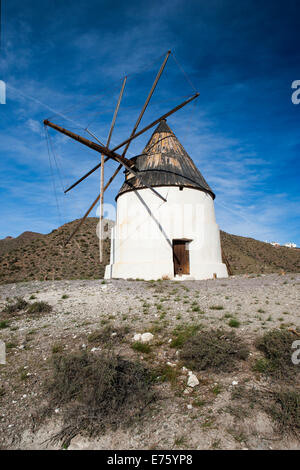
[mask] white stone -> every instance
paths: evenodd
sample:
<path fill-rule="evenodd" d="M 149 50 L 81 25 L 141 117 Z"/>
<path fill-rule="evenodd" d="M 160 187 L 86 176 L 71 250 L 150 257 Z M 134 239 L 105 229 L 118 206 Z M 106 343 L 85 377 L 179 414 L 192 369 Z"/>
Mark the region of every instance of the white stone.
<path fill-rule="evenodd" d="M 147 343 L 151 341 L 154 337 L 154 335 L 148 332 L 141 334 L 141 342 L 143 343 Z"/>
<path fill-rule="evenodd" d="M 111 337 L 113 337 L 117 336 L 117 333 L 115 332 L 114 331 L 111 335 Z"/>
<path fill-rule="evenodd" d="M 190 404 L 188 404 L 187 407 L 188 409 L 192 409 L 194 407 Z"/>
<path fill-rule="evenodd" d="M 238 381 L 232 381 L 232 385 L 234 386 L 238 384 Z"/>
<path fill-rule="evenodd" d="M 167 365 L 171 367 L 176 367 L 176 364 L 175 363 L 167 362 Z"/>
<path fill-rule="evenodd" d="M 190 387 L 194 387 L 198 385 L 199 385 L 199 381 L 196 376 L 197 375 L 195 375 L 191 372 L 189 372 L 189 375 L 187 385 Z"/>

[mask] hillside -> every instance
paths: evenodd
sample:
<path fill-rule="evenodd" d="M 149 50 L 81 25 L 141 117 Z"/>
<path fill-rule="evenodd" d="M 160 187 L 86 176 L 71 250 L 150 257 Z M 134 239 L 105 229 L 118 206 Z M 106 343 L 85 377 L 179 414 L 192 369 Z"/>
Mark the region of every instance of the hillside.
<path fill-rule="evenodd" d="M 0 239 L 0 255 L 8 253 L 8 252 L 18 248 L 22 248 L 25 244 L 29 243 L 43 236 L 42 234 L 34 232 L 27 231 L 22 233 L 22 234 L 15 238 L 11 237 L 7 237 L 4 239 Z"/>
<path fill-rule="evenodd" d="M 73 221 L 62 226 L 45 235 L 32 232 L 25 232 L 16 238 L 0 240 L 0 283 L 15 282 L 33 280 L 73 279 L 90 279 L 103 277 L 104 267 L 109 261 L 110 242 L 108 238 L 104 241 L 104 263 L 100 266 L 98 240 L 96 234 L 97 218 L 88 218 L 81 230 L 65 248 L 63 244 L 79 221 Z M 284 271 L 289 272 L 300 272 L 300 250 L 283 247 L 274 247 L 269 244 L 252 239 L 229 234 L 221 231 L 221 239 L 223 251 L 230 263 L 233 274 L 254 273 L 267 273 Z M 106 221 L 107 236 L 109 235 L 112 222 Z"/>
<path fill-rule="evenodd" d="M 104 241 L 104 265 L 99 265 L 99 248 L 98 239 L 96 235 L 97 218 L 88 218 L 82 230 L 77 233 L 68 245 L 64 248 L 64 243 L 72 232 L 77 224 L 78 220 L 73 221 L 62 226 L 45 235 L 39 234 L 28 236 L 30 232 L 26 232 L 15 239 L 6 240 L 0 240 L 0 283 L 15 282 L 31 280 L 76 279 L 82 278 L 87 279 L 103 277 L 104 270 L 104 266 L 109 260 L 110 241 L 108 239 Z M 106 221 L 107 227 L 107 232 L 108 234 L 111 226 L 111 221 Z"/>
<path fill-rule="evenodd" d="M 296 248 L 279 247 L 275 247 L 268 243 L 263 242 L 250 238 L 238 236 L 221 231 L 221 240 L 222 248 L 229 262 L 234 274 L 255 273 L 268 273 L 284 271 L 287 272 L 300 272 L 300 249 Z"/>

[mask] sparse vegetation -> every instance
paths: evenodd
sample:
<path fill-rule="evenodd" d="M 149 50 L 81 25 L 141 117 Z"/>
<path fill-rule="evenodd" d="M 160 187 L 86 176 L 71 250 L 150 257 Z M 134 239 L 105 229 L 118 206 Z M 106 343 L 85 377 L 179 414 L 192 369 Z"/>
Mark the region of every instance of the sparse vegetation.
<path fill-rule="evenodd" d="M 9 321 L 5 320 L 1 321 L 0 322 L 0 329 L 4 329 L 9 327 Z"/>
<path fill-rule="evenodd" d="M 99 330 L 96 330 L 93 332 L 88 336 L 88 340 L 90 343 L 97 344 L 104 344 L 113 341 L 117 340 L 118 341 L 122 340 L 129 331 L 129 327 L 127 326 L 118 327 L 114 327 L 110 324 L 109 324 Z"/>
<path fill-rule="evenodd" d="M 298 370 L 292 362 L 291 357 L 293 351 L 291 346 L 295 338 L 292 333 L 286 330 L 270 330 L 256 340 L 255 343 L 256 348 L 264 354 L 264 358 L 257 359 L 254 365 L 254 369 L 265 374 L 278 378 L 285 378 L 292 377 Z"/>
<path fill-rule="evenodd" d="M 274 392 L 272 396 L 273 402 L 270 406 L 266 405 L 266 409 L 282 431 L 287 431 L 289 430 L 299 434 L 300 428 L 300 393 L 293 389 L 285 388 L 285 389 Z"/>
<path fill-rule="evenodd" d="M 52 306 L 46 302 L 42 301 L 38 301 L 29 305 L 27 309 L 27 313 L 30 314 L 48 313 L 52 311 Z"/>
<path fill-rule="evenodd" d="M 63 425 L 61 432 L 55 436 L 56 440 L 61 440 L 63 445 L 68 446 L 71 439 L 78 434 L 93 436 L 104 433 L 108 429 L 115 429 L 120 426 L 129 426 L 140 417 L 144 409 L 156 398 L 152 389 L 151 374 L 139 363 L 126 360 L 113 354 L 106 355 L 102 354 L 98 355 L 85 352 L 61 355 L 55 354 L 53 358 L 53 368 L 51 381 L 46 382 L 45 387 L 49 400 L 49 410 L 58 407 L 62 409 Z"/>
<path fill-rule="evenodd" d="M 143 343 L 139 341 L 133 342 L 131 346 L 133 350 L 143 353 L 147 354 L 151 352 L 151 348 L 149 344 Z"/>
<path fill-rule="evenodd" d="M 170 344 L 170 347 L 175 348 L 181 348 L 186 341 L 186 340 L 194 335 L 201 329 L 201 325 L 197 324 L 192 324 L 184 325 L 186 324 L 181 324 L 176 327 L 173 331 L 172 336 L 173 334 L 173 338 Z"/>
<path fill-rule="evenodd" d="M 14 302 L 8 302 L 6 305 L 3 310 L 4 313 L 11 315 L 15 314 L 26 309 L 29 303 L 22 298 L 18 297 Z"/>
<path fill-rule="evenodd" d="M 298 445 L 300 436 L 290 439 L 289 431 L 298 432 L 298 392 L 300 396 L 300 368 L 291 363 L 291 355 L 297 350 L 288 347 L 287 361 L 279 374 L 269 351 L 269 341 L 263 340 L 264 348 L 257 349 L 260 340 L 275 327 L 280 334 L 290 334 L 291 343 L 300 339 L 297 317 L 297 291 L 287 273 L 288 286 L 280 290 L 284 278 L 274 275 L 260 277 L 237 276 L 226 281 L 228 287 L 222 286 L 222 280 L 173 282 L 169 281 L 142 281 L 112 280 L 102 291 L 100 281 L 25 283 L 0 287 L 0 320 L 6 321 L 0 335 L 6 346 L 7 361 L 4 366 L 0 365 L 0 381 L 5 387 L 6 397 L 1 399 L 1 426 L 9 432 L 0 434 L 0 446 L 30 448 L 45 440 L 46 448 L 49 429 L 63 430 L 56 437 L 59 441 L 48 446 L 68 448 L 71 437 L 78 432 L 83 436 L 74 441 L 74 446 L 93 445 L 98 437 L 105 443 L 111 437 L 118 446 L 134 445 L 138 448 L 146 447 L 158 449 L 174 447 L 174 439 L 180 439 L 188 431 L 190 448 L 256 448 L 260 446 L 278 446 L 282 448 Z M 149 390 L 158 394 L 159 400 L 155 406 L 142 406 L 131 415 L 134 429 L 111 434 L 120 424 L 108 420 L 100 427 L 97 401 L 89 390 L 89 378 L 80 395 L 76 383 L 77 365 L 66 381 L 74 381 L 74 397 L 64 402 L 53 401 L 47 385 L 53 381 L 51 357 L 89 356 L 90 358 L 111 357 L 114 349 L 127 361 L 148 369 Z M 52 303 L 55 314 L 29 314 L 27 310 L 33 302 L 41 300 Z M 28 304 L 25 309 L 13 314 L 3 313 L 5 305 L 16 303 L 18 298 L 27 300 Z M 134 344 L 133 334 L 150 332 L 155 336 L 151 342 Z M 45 411 L 48 422 L 35 433 L 47 399 L 49 407 Z M 86 416 L 90 407 L 83 396 L 87 389 L 94 407 L 90 416 Z M 198 377 L 199 385 L 189 387 L 190 371 Z M 9 440 L 14 433 L 24 437 L 12 445 Z M 97 366 L 87 362 L 92 375 Z M 238 395 L 240 386 L 245 388 L 243 397 Z M 214 337 L 218 328 L 222 330 L 219 338 Z M 272 348 L 277 351 L 282 349 L 272 342 Z M 40 386 L 47 379 L 46 392 Z M 37 415 L 33 421 L 30 415 L 34 409 Z M 261 307 L 267 311 L 261 314 L 256 311 Z M 224 309 L 209 309 L 224 304 Z M 29 299 L 33 291 L 38 299 Z M 252 353 L 248 360 L 248 342 Z M 209 337 L 204 342 L 202 335 L 208 333 Z M 68 293 L 69 301 L 61 300 Z M 240 347 L 245 347 L 245 354 L 241 354 Z M 231 299 L 224 300 L 226 293 Z M 80 363 L 79 368 L 86 368 Z"/>
<path fill-rule="evenodd" d="M 171 365 L 165 364 L 167 365 L 162 365 L 157 368 L 153 371 L 153 377 L 156 381 L 165 382 L 169 382 L 173 385 L 175 385 L 180 374 L 180 371 L 175 367 L 169 366 Z"/>
<path fill-rule="evenodd" d="M 247 347 L 243 341 L 232 331 L 227 332 L 221 329 L 216 330 L 211 330 L 203 331 L 185 341 L 181 352 L 180 357 L 189 368 L 199 370 L 211 369 L 217 372 L 229 371 L 233 369 L 238 361 L 247 359 L 249 352 Z"/>

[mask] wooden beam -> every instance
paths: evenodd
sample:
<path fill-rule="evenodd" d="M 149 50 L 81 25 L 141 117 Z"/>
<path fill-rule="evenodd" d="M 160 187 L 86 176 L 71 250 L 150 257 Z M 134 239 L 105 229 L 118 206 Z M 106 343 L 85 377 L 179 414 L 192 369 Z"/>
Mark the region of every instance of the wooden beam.
<path fill-rule="evenodd" d="M 158 82 L 165 67 L 170 54 L 172 54 L 171 53 L 170 49 L 167 53 L 165 58 L 159 70 L 152 86 L 146 100 L 138 118 L 136 122 L 130 137 L 134 136 L 137 129 L 143 116 L 151 98 Z M 129 140 L 122 154 L 123 158 L 124 157 L 126 153 L 131 142 Z"/>
<path fill-rule="evenodd" d="M 82 181 L 95 171 L 95 169 L 93 169 L 91 170 L 81 178 L 74 183 L 64 191 L 65 194 L 69 191 L 75 187 Z M 104 160 L 105 163 L 108 159 L 109 161 L 109 157 L 106 157 Z M 98 167 L 97 165 L 97 167 L 98 169 L 100 165 L 101 167 L 101 162 Z"/>
<path fill-rule="evenodd" d="M 104 262 L 103 261 L 103 241 L 102 232 L 104 211 L 104 155 L 102 152 L 101 157 L 101 162 L 100 185 L 100 203 L 99 226 L 99 253 L 100 263 Z M 113 132 L 117 116 L 122 98 L 124 91 L 125 86 L 127 79 L 125 75 L 122 85 L 113 117 L 109 133 L 106 144 L 107 149 L 110 144 L 112 133 Z"/>
<path fill-rule="evenodd" d="M 90 213 L 100 199 L 101 197 L 101 192 L 98 196 L 82 218 L 79 223 L 69 237 L 64 246 L 66 246 L 77 232 L 79 230 L 83 223 Z M 114 173 L 110 178 L 104 187 L 104 193 L 122 167 L 122 165 L 121 163 L 117 169 L 116 169 Z"/>
<path fill-rule="evenodd" d="M 109 158 L 122 162 L 128 166 L 133 166 L 133 162 L 118 154 L 104 146 L 89 140 L 62 127 L 53 123 L 48 120 L 44 120 L 44 124 L 79 142 L 88 147 L 96 151 L 105 155 Z M 96 167 L 99 168 L 100 164 Z"/>
<path fill-rule="evenodd" d="M 114 128 L 116 120 L 120 105 L 123 95 L 127 79 L 127 76 L 125 76 L 123 82 L 122 86 L 118 100 L 111 125 L 109 135 L 107 141 L 107 147 L 109 147 L 110 142 L 113 130 L 114 130 Z"/>
<path fill-rule="evenodd" d="M 195 99 L 199 96 L 199 92 L 194 95 L 182 103 L 160 117 L 144 128 L 133 136 L 129 138 L 123 142 L 113 149 L 113 151 L 115 151 L 124 146 L 127 142 L 131 141 L 139 136 L 160 122 L 160 121 L 165 119 L 186 105 Z"/>

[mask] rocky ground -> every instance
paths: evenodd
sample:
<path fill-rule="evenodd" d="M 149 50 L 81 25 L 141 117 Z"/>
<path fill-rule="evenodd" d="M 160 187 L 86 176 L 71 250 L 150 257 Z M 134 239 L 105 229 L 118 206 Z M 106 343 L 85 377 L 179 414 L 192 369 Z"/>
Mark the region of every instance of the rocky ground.
<path fill-rule="evenodd" d="M 21 314 L 11 317 L 3 315 L 0 319 L 0 337 L 7 345 L 7 364 L 0 366 L 0 447 L 30 449 L 60 448 L 61 444 L 49 439 L 60 427 L 60 409 L 56 410 L 55 416 L 38 426 L 34 418 L 45 402 L 43 385 L 51 370 L 51 355 L 57 351 L 69 352 L 84 349 L 98 353 L 105 345 L 96 347 L 89 340 L 91 333 L 108 325 L 117 331 L 122 326 L 127 327 L 125 338 L 119 339 L 115 334 L 114 349 L 126 358 L 139 358 L 148 368 L 167 365 L 178 372 L 175 380 L 156 384 L 159 398 L 151 407 L 143 419 L 134 426 L 124 430 L 118 429 L 92 440 L 78 435 L 71 442 L 69 449 L 177 449 L 181 448 L 200 449 L 300 449 L 300 441 L 296 434 L 279 430 L 275 421 L 262 410 L 254 411 L 253 405 L 242 404 L 233 394 L 235 388 L 244 384 L 248 390 L 261 390 L 272 387 L 270 380 L 258 372 L 253 372 L 253 363 L 259 354 L 252 343 L 256 337 L 269 329 L 300 329 L 299 307 L 300 303 L 300 274 L 267 274 L 269 275 L 235 276 L 228 279 L 201 281 L 113 281 L 86 280 L 31 282 L 0 285 L 0 311 L 15 297 L 21 297 L 29 302 L 44 301 L 54 307 L 51 312 L 37 315 Z M 194 372 L 200 383 L 193 388 L 187 386 L 188 377 L 180 358 L 180 352 L 171 345 L 174 329 L 181 325 L 197 325 L 201 328 L 234 330 L 249 346 L 251 352 L 247 361 L 242 361 L 233 372 Z M 133 335 L 150 331 L 154 336 L 147 353 L 132 349 Z"/>

